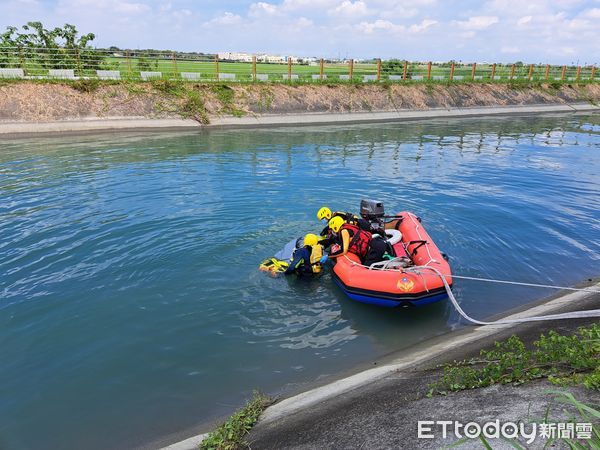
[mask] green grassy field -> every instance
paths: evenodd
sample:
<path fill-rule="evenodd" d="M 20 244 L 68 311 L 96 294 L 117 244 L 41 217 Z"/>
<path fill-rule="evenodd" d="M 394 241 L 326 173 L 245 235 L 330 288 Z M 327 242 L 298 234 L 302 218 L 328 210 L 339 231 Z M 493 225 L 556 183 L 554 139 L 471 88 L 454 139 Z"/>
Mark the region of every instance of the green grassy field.
<path fill-rule="evenodd" d="M 217 66 L 215 62 L 179 61 L 175 62 L 167 60 L 144 60 L 141 66 L 144 70 L 158 71 L 167 76 L 173 76 L 182 72 L 199 73 L 202 79 L 216 78 Z M 252 77 L 252 64 L 240 62 L 219 62 L 218 67 L 219 73 L 235 74 L 236 79 L 250 81 Z M 288 64 L 274 64 L 256 63 L 256 74 L 267 74 L 270 79 L 286 79 L 288 72 Z M 139 60 L 132 60 L 128 62 L 123 58 L 112 58 L 109 63 L 114 66 L 115 70 L 119 70 L 125 75 L 136 77 L 140 70 Z M 319 65 L 304 65 L 294 64 L 291 70 L 292 74 L 298 75 L 298 79 L 312 79 L 312 75 L 319 75 L 320 71 Z M 339 79 L 339 75 L 348 75 L 350 70 L 349 64 L 324 64 L 324 74 L 330 79 Z M 360 80 L 365 76 L 373 76 L 377 74 L 377 64 L 360 64 L 356 63 L 353 68 L 353 78 Z M 407 68 L 407 78 L 420 79 L 426 80 L 428 73 L 427 64 L 409 64 Z M 431 74 L 432 79 L 449 79 L 451 68 L 447 66 L 432 65 Z M 467 80 L 472 78 L 472 66 L 455 65 L 454 76 L 458 82 L 461 78 Z M 475 73 L 475 80 L 490 80 L 492 73 L 492 65 L 477 65 Z M 497 65 L 494 75 L 495 80 L 509 80 L 512 70 L 512 66 Z M 529 75 L 529 66 L 516 66 L 514 72 L 513 79 L 526 79 Z M 537 80 L 545 79 L 546 73 L 546 66 L 535 66 L 531 78 Z M 385 79 L 390 75 L 403 77 L 403 67 L 390 71 L 384 67 L 382 71 L 382 78 Z M 548 75 L 549 81 L 561 77 L 562 67 L 551 66 Z M 565 80 L 576 78 L 576 68 L 567 68 L 565 75 Z M 580 76 L 581 80 L 590 78 L 590 68 L 581 69 Z"/>
<path fill-rule="evenodd" d="M 96 55 L 87 58 L 96 58 L 93 65 L 88 62 L 86 56 L 76 57 L 72 55 L 61 63 L 62 68 L 75 70 L 76 76 L 96 77 L 96 70 L 89 67 L 119 71 L 122 78 L 135 80 L 141 79 L 140 71 L 160 72 L 163 78 L 181 78 L 181 72 L 197 74 L 200 81 L 217 80 L 217 73 L 235 75 L 235 81 L 253 81 L 253 68 L 251 63 L 237 62 L 219 62 L 218 65 L 212 60 L 171 59 L 167 54 L 164 58 L 151 57 L 118 57 L 111 55 Z M 38 58 L 23 58 L 13 54 L 3 59 L 0 50 L 0 67 L 23 68 L 27 76 L 44 77 L 48 75 L 47 67 L 52 67 L 50 58 L 44 63 Z M 492 77 L 492 64 L 477 64 L 474 76 L 471 65 L 457 65 L 453 73 L 454 81 L 490 81 Z M 525 80 L 529 78 L 529 65 L 515 66 L 513 75 L 511 65 L 497 65 L 494 74 L 494 81 Z M 256 63 L 256 74 L 267 75 L 270 81 L 285 81 L 288 77 L 288 64 L 279 64 Z M 345 63 L 333 64 L 329 63 L 324 65 L 324 73 L 328 81 L 339 81 L 347 78 L 350 72 L 350 65 Z M 293 64 L 291 70 L 295 81 L 312 81 L 314 76 L 319 76 L 321 66 Z M 546 77 L 546 65 L 534 66 L 531 79 L 537 81 L 544 80 L 553 81 L 562 79 L 562 66 L 551 66 Z M 362 81 L 365 76 L 372 78 L 377 75 L 377 64 L 356 63 L 353 67 L 353 81 Z M 424 81 L 428 79 L 428 64 L 409 63 L 406 72 L 407 80 Z M 433 64 L 430 75 L 432 81 L 449 81 L 451 69 L 449 64 Z M 403 78 L 404 73 L 404 64 L 398 64 L 392 69 L 387 67 L 384 61 L 381 76 L 382 80 Z M 577 68 L 568 66 L 564 75 L 564 81 L 574 81 L 577 77 Z M 580 69 L 579 81 L 588 81 L 592 73 L 590 66 Z"/>

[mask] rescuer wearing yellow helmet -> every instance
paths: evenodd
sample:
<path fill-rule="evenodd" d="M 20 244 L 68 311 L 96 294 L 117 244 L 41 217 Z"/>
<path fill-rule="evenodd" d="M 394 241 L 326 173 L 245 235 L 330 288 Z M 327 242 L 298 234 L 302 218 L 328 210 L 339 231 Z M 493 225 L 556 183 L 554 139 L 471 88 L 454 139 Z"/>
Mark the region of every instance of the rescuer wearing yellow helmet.
<path fill-rule="evenodd" d="M 367 255 L 372 237 L 370 233 L 359 228 L 356 224 L 348 223 L 340 216 L 333 216 L 328 223 L 328 227 L 333 234 L 333 238 L 340 247 L 340 250 L 329 255 L 324 255 L 319 261 L 324 264 L 330 257 L 335 258 L 346 255 L 348 252 L 355 253 L 363 261 Z"/>
<path fill-rule="evenodd" d="M 303 242 L 303 246 L 295 250 L 292 261 L 284 273 L 287 275 L 295 273 L 301 276 L 307 274 L 316 274 L 320 273 L 322 268 L 320 262 L 323 255 L 323 247 L 319 242 L 319 237 L 314 234 L 310 233 L 305 235 Z"/>
<path fill-rule="evenodd" d="M 317 215 L 317 220 L 326 220 L 328 223 L 333 217 L 338 217 L 342 218 L 344 222 L 352 223 L 357 224 L 359 218 L 353 214 L 348 212 L 342 212 L 340 211 L 332 212 L 328 207 L 324 206 L 318 210 Z M 324 237 L 331 238 L 330 230 L 328 225 L 326 225 L 321 232 L 320 236 Z M 322 241 L 323 244 L 327 247 L 329 243 Z"/>
<path fill-rule="evenodd" d="M 330 220 L 332 216 L 332 212 L 329 208 L 324 206 L 319 209 L 317 213 L 317 219 L 320 220 L 325 220 L 329 221 Z"/>

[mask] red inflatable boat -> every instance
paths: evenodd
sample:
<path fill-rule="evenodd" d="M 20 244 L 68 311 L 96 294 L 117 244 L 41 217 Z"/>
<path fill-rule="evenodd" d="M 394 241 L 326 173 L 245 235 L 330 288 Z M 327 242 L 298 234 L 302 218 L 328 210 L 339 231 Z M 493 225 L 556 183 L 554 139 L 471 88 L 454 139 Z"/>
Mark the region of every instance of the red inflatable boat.
<path fill-rule="evenodd" d="M 394 259 L 375 264 L 370 267 L 363 266 L 355 254 L 349 253 L 342 257 L 336 258 L 333 269 L 333 278 L 350 298 L 362 302 L 388 307 L 421 306 L 445 299 L 447 295 L 442 279 L 436 272 L 422 267 L 433 268 L 446 277 L 448 284 L 452 286 L 451 270 L 445 256 L 440 251 L 422 225 L 420 219 L 410 212 L 402 212 L 396 215 L 397 219 L 385 223 L 386 230 L 398 230 L 390 233 L 397 237 L 392 245 L 395 255 Z"/>

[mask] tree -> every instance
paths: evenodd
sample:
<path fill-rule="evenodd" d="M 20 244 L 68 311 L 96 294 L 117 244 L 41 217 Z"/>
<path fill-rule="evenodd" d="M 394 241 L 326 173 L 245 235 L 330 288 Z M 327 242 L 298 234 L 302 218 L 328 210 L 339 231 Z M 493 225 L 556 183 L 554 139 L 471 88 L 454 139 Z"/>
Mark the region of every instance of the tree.
<path fill-rule="evenodd" d="M 74 68 L 81 72 L 87 69 L 98 69 L 102 63 L 103 56 L 92 48 L 88 43 L 95 39 L 95 33 L 90 33 L 80 36 L 78 31 L 74 25 L 66 24 L 62 27 L 57 27 L 51 30 L 46 29 L 41 22 L 35 21 L 22 26 L 22 31 L 13 26 L 9 26 L 4 33 L 0 34 L 0 66 L 16 65 L 23 68 L 26 62 L 33 62 L 38 66 L 48 69 Z"/>

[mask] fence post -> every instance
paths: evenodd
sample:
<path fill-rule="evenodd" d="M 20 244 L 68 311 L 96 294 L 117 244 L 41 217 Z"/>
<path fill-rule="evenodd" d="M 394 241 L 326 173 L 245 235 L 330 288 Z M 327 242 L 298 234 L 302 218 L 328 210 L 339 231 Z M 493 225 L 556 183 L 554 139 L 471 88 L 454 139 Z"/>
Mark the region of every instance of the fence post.
<path fill-rule="evenodd" d="M 566 70 L 566 65 L 563 65 L 561 75 L 561 81 L 564 81 L 565 80 Z"/>
<path fill-rule="evenodd" d="M 427 80 L 430 80 L 431 78 L 431 72 L 432 62 L 430 62 L 432 61 L 428 62 L 428 67 Z"/>
<path fill-rule="evenodd" d="M 324 60 L 322 57 L 320 60 L 320 81 L 323 81 L 324 75 Z"/>
<path fill-rule="evenodd" d="M 455 67 L 455 65 L 454 60 L 451 64 L 450 70 L 449 81 L 452 81 L 453 79 Z"/>
<path fill-rule="evenodd" d="M 291 81 L 292 69 L 292 61 L 291 57 L 288 56 L 288 81 Z"/>
<path fill-rule="evenodd" d="M 595 74 L 596 68 L 597 67 L 593 66 L 592 67 L 590 78 L 590 81 L 594 81 Z"/>
<path fill-rule="evenodd" d="M 550 66 L 548 63 L 546 66 L 545 76 L 545 80 L 548 81 L 549 77 Z"/>
<path fill-rule="evenodd" d="M 580 78 L 581 66 L 578 66 L 577 69 L 576 73 L 576 77 L 575 81 L 579 81 Z"/>
<path fill-rule="evenodd" d="M 531 81 L 533 73 L 534 65 L 532 64 L 530 64 L 528 75 L 528 81 Z"/>
<path fill-rule="evenodd" d="M 377 81 L 379 82 L 381 79 L 381 72 L 382 64 L 381 59 L 377 59 Z"/>
<path fill-rule="evenodd" d="M 24 60 L 22 52 L 22 47 L 20 46 L 18 47 L 19 51 L 19 56 L 20 68 L 23 69 L 24 73 L 27 74 Z"/>
<path fill-rule="evenodd" d="M 254 54 L 252 57 L 252 77 L 253 81 L 256 81 L 257 70 L 256 61 L 256 57 Z"/>
<path fill-rule="evenodd" d="M 132 75 L 131 56 L 130 52 L 126 52 L 126 60 L 128 69 L 128 73 L 131 78 Z"/>
<path fill-rule="evenodd" d="M 350 59 L 349 64 L 349 74 L 350 82 L 352 82 L 354 69 L 354 59 Z"/>
<path fill-rule="evenodd" d="M 219 77 L 219 63 L 218 54 L 215 54 L 215 62 L 216 78 L 218 81 Z"/>
<path fill-rule="evenodd" d="M 516 66 L 515 64 L 512 64 L 510 76 L 510 81 L 512 81 L 513 80 Z"/>
<path fill-rule="evenodd" d="M 177 63 L 176 54 L 175 52 L 172 52 L 173 71 L 173 78 L 176 78 L 178 71 Z"/>
<path fill-rule="evenodd" d="M 496 63 L 493 63 L 492 68 L 491 77 L 491 81 L 494 81 L 495 74 L 496 68 Z"/>
<path fill-rule="evenodd" d="M 77 68 L 79 75 L 80 76 L 84 75 L 83 74 L 81 66 L 80 50 L 78 47 L 76 50 L 77 64 Z"/>
<path fill-rule="evenodd" d="M 401 79 L 406 80 L 407 78 L 408 62 L 406 59 L 405 61 L 403 73 L 403 78 Z"/>
<path fill-rule="evenodd" d="M 473 63 L 472 68 L 471 78 L 473 81 L 475 76 L 476 70 L 476 63 Z"/>

